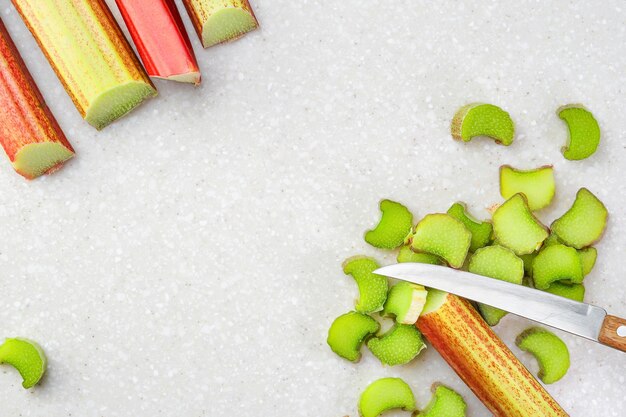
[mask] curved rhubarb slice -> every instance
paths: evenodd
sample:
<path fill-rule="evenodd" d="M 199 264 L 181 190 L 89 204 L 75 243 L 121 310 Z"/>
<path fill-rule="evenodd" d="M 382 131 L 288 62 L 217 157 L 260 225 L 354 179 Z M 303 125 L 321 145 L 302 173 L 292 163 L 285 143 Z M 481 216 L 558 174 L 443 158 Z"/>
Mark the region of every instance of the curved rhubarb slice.
<path fill-rule="evenodd" d="M 258 22 L 250 5 L 248 0 L 182 0 L 186 8 L 204 48 L 225 42 L 235 40 L 258 27 Z"/>
<path fill-rule="evenodd" d="M 381 219 L 375 229 L 365 232 L 365 241 L 375 247 L 389 249 L 393 249 L 401 246 L 412 229 L 413 219 L 412 213 L 402 204 L 389 200 L 382 200 L 380 203 L 380 209 L 382 213 Z"/>
<path fill-rule="evenodd" d="M 465 204 L 457 202 L 450 207 L 447 212 L 450 215 L 463 223 L 472 235 L 470 248 L 469 251 L 474 252 L 478 249 L 488 245 L 490 243 L 493 230 L 492 224 L 488 222 L 481 222 L 477 220 L 467 212 Z"/>
<path fill-rule="evenodd" d="M 559 282 L 552 282 L 548 288 L 543 290 L 552 294 L 571 299 L 577 301 L 582 302 L 584 298 L 585 290 L 584 286 L 581 284 L 567 284 Z"/>
<path fill-rule="evenodd" d="M 27 389 L 36 385 L 42 378 L 46 370 L 47 364 L 47 360 L 43 350 L 37 343 L 31 340 L 23 338 L 8 338 L 0 347 L 0 364 L 6 363 L 14 367 L 20 374 L 23 379 L 22 386 Z"/>
<path fill-rule="evenodd" d="M 426 338 L 492 413 L 497 416 L 518 417 L 540 416 L 545 417 L 567 417 L 568 415 L 498 337 L 482 318 L 469 302 L 454 295 L 433 290 L 429 290 L 428 302 L 416 325 Z"/>
<path fill-rule="evenodd" d="M 436 213 L 427 215 L 418 223 L 411 241 L 411 247 L 414 251 L 429 253 L 437 256 L 443 259 L 453 268 L 460 268 L 463 264 L 467 255 L 471 242 L 472 235 L 462 222 L 447 214 Z"/>
<path fill-rule="evenodd" d="M 445 265 L 445 262 L 437 256 L 427 253 L 418 253 L 413 251 L 409 245 L 404 245 L 406 246 L 402 246 L 396 258 L 398 263 L 405 263 L 409 262 L 416 263 L 421 263 L 437 265 Z"/>
<path fill-rule="evenodd" d="M 557 111 L 558 116 L 567 124 L 569 135 L 566 146 L 562 147 L 562 152 L 565 158 L 569 160 L 582 160 L 594 154 L 600 142 L 600 129 L 598 124 L 592 113 L 579 104 L 572 104 L 561 107 Z"/>
<path fill-rule="evenodd" d="M 584 278 L 581 259 L 577 251 L 573 248 L 560 244 L 556 244 L 543 248 L 535 258 L 532 265 L 534 286 L 538 289 L 547 289 L 554 281 L 566 281 L 567 283 L 578 284 L 582 282 Z"/>
<path fill-rule="evenodd" d="M 374 334 L 379 330 L 380 326 L 378 322 L 369 316 L 358 312 L 350 312 L 336 318 L 333 322 L 328 332 L 327 343 L 333 352 L 341 357 L 353 362 L 357 362 L 361 357 L 360 349 L 365 339 L 369 336 Z"/>
<path fill-rule="evenodd" d="M 182 82 L 192 83 L 196 85 L 200 83 L 201 76 L 191 44 L 180 15 L 173 0 L 115 0 L 120 11 L 146 70 L 149 76 Z"/>
<path fill-rule="evenodd" d="M 126 114 L 145 100 L 156 95 L 156 90 L 138 60 L 122 33 L 104 0 L 79 0 L 67 1 L 45 0 L 11 0 L 38 43 L 83 118 L 97 129 L 102 129 L 110 123 Z"/>
<path fill-rule="evenodd" d="M 497 208 L 493 215 L 493 224 L 496 241 L 503 246 L 507 247 L 512 250 L 518 255 L 530 254 L 541 246 L 543 242 L 548 236 L 547 228 L 538 221 L 532 213 L 523 194 L 516 194 Z"/>
<path fill-rule="evenodd" d="M 364 313 L 370 313 L 382 310 L 387 296 L 388 288 L 388 282 L 386 277 L 372 273 L 379 268 L 378 264 L 373 258 L 362 256 L 355 256 L 345 260 L 343 264 L 343 270 L 346 275 L 351 275 L 357 284 L 359 292 L 359 297 L 356 303 L 355 309 L 359 312 Z"/>
<path fill-rule="evenodd" d="M 371 338 L 366 345 L 370 350 L 381 362 L 384 365 L 392 366 L 406 364 L 415 358 L 422 350 L 426 348 L 421 335 L 414 325 L 400 324 L 397 323 L 382 336 Z"/>
<path fill-rule="evenodd" d="M 524 271 L 527 277 L 532 277 L 532 263 L 537 254 L 537 252 L 531 252 L 533 253 L 522 255 L 518 255 L 519 258 L 523 260 L 524 266 Z"/>
<path fill-rule="evenodd" d="M 539 377 L 545 384 L 551 384 L 561 379 L 568 371 L 570 364 L 570 358 L 569 351 L 565 343 L 557 336 L 551 332 L 542 328 L 534 327 L 526 330 L 517 337 L 516 343 L 519 348 L 532 354 L 537 360 L 540 367 Z"/>
<path fill-rule="evenodd" d="M 394 316 L 397 323 L 404 324 L 414 324 L 417 320 L 425 305 L 427 297 L 427 291 L 423 286 L 403 281 L 401 281 L 390 288 L 381 316 Z"/>
<path fill-rule="evenodd" d="M 451 132 L 454 139 L 460 140 L 468 142 L 475 137 L 479 137 L 483 136 L 492 138 L 499 144 L 507 146 L 513 142 L 515 130 L 513 121 L 508 113 L 495 105 L 480 103 L 472 103 L 460 108 L 454 116 L 452 121 Z"/>
<path fill-rule="evenodd" d="M 15 170 L 21 175 L 28 179 L 33 179 L 43 174 L 54 172 L 60 168 L 66 161 L 74 156 L 74 151 L 45 102 L 31 75 L 25 65 L 2 21 L 0 19 L 0 141 Z"/>
<path fill-rule="evenodd" d="M 401 378 L 383 378 L 373 382 L 365 389 L 360 398 L 358 406 L 360 417 L 376 417 L 388 410 L 395 409 L 402 409 L 408 411 L 413 411 L 416 407 L 414 396 L 409 386 Z"/>
<path fill-rule="evenodd" d="M 471 257 L 468 270 L 469 272 L 521 285 L 524 275 L 524 262 L 519 258 L 510 250 L 499 245 L 495 245 L 480 249 Z M 478 303 L 478 307 L 483 317 L 489 325 L 494 326 L 508 313 L 506 311 L 487 305 Z"/>
<path fill-rule="evenodd" d="M 562 216 L 553 222 L 551 226 L 552 232 L 555 233 L 562 242 L 569 246 L 579 249 L 589 246 L 601 238 L 607 223 L 608 212 L 605 206 L 595 195 L 585 188 L 581 188 L 577 193 L 576 198 L 571 208 Z"/>
<path fill-rule="evenodd" d="M 555 194 L 555 182 L 552 166 L 546 166 L 531 170 L 519 170 L 507 165 L 500 167 L 500 192 L 503 198 L 508 199 L 518 193 L 524 194 L 527 200 L 530 210 L 534 211 L 544 208 L 550 204 Z"/>
<path fill-rule="evenodd" d="M 437 384 L 432 385 L 433 396 L 432 399 L 424 410 L 413 417 L 466 417 L 466 404 L 461 395 L 460 395 L 453 390 L 443 385 Z"/>
<path fill-rule="evenodd" d="M 595 265 L 597 258 L 597 252 L 596 248 L 592 247 L 581 249 L 577 251 L 581 259 L 582 266 L 583 272 L 583 276 L 588 275 L 593 269 Z"/>

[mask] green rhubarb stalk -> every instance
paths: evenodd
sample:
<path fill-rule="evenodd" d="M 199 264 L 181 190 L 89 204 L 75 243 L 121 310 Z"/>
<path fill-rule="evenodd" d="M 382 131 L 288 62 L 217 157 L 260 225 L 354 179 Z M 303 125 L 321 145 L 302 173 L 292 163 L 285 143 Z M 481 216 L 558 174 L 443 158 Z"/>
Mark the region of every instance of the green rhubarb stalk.
<path fill-rule="evenodd" d="M 104 0 L 12 0 L 15 6 L 38 43 L 83 118 L 97 129 L 102 129 L 110 123 L 128 113 L 146 99 L 156 95 L 156 90 L 138 60 L 122 33 Z"/>

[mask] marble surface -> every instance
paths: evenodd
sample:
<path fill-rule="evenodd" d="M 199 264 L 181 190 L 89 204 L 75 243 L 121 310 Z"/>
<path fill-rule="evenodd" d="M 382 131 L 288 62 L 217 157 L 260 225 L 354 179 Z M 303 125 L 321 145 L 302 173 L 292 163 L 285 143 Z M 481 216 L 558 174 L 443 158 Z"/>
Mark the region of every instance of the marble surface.
<path fill-rule="evenodd" d="M 626 289 L 622 264 L 626 258 L 626 157 L 623 110 L 626 106 L 626 5 L 621 1 L 588 2 L 493 1 L 405 1 L 255 0 L 262 29 L 234 43 L 201 51 L 195 32 L 192 37 L 205 79 L 199 88 L 157 81 L 160 96 L 99 133 L 80 117 L 12 7 L 6 3 L 0 11 L 50 105 L 77 150 L 77 158 L 53 176 L 28 183 L 13 172 L 6 160 L 0 160 L 0 307 L 0 337 L 19 335 L 41 341 L 51 361 L 45 383 L 31 391 L 22 390 L 19 377 L 11 368 L 0 367 L 0 416 L 64 417 L 181 416 L 357 416 L 356 399 L 369 382 L 382 376 L 401 376 L 413 387 L 419 406 L 427 404 L 430 384 L 438 380 L 458 390 L 468 400 L 468 416 L 487 417 L 489 413 L 431 347 L 407 367 L 383 368 L 368 351 L 357 366 L 335 357 L 324 343 L 330 321 L 352 308 L 357 288 L 340 270 L 342 259 L 355 254 L 371 254 L 385 264 L 394 257 L 365 245 L 361 235 L 378 221 L 378 200 L 388 197 L 403 202 L 418 216 L 447 209 L 454 200 L 466 201 L 477 216 L 487 216 L 485 208 L 498 200 L 498 166 L 507 163 L 526 168 L 555 164 L 558 194 L 553 205 L 539 215 L 547 223 L 569 206 L 578 187 L 587 186 L 605 202 L 611 214 L 595 270 L 587 277 L 587 301 L 601 305 L 616 315 L 626 315 Z M 559 332 L 571 349 L 572 367 L 567 377 L 547 388 L 573 416 L 625 416 L 626 355 Z M 484 140 L 462 145 L 450 139 L 449 122 L 457 107 L 473 100 L 503 105 L 517 122 L 518 140 L 508 149 Z M 584 103 L 598 117 L 604 136 L 598 153 L 585 162 L 567 162 L 559 153 L 567 132 L 554 109 L 571 101 Z M 530 323 L 510 315 L 496 329 L 508 345 Z M 519 355 L 534 373 L 538 368 L 528 354 Z"/>

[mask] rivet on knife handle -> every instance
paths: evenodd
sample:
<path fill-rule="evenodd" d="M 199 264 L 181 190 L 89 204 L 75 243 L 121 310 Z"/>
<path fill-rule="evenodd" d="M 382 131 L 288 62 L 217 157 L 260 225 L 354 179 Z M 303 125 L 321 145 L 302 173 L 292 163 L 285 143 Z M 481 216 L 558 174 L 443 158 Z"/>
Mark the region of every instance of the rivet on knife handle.
<path fill-rule="evenodd" d="M 603 323 L 600 334 L 598 339 L 600 343 L 617 349 L 626 352 L 626 319 L 611 315 L 607 315 Z"/>

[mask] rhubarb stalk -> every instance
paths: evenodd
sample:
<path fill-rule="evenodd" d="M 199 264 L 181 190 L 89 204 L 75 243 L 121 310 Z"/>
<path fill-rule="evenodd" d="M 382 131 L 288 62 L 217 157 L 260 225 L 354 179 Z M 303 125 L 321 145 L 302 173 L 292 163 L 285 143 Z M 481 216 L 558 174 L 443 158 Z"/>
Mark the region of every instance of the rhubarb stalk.
<path fill-rule="evenodd" d="M 237 39 L 248 32 L 258 28 L 258 22 L 250 5 L 248 0 L 182 0 L 190 16 L 197 33 L 201 40 L 205 48 L 221 43 Z"/>
<path fill-rule="evenodd" d="M 0 19 L 0 142 L 16 171 L 27 179 L 33 179 L 43 174 L 50 173 L 60 168 L 66 161 L 74 156 L 74 151 L 45 102 L 31 75 L 25 65 L 2 21 Z"/>
<path fill-rule="evenodd" d="M 113 121 L 129 112 L 147 98 L 156 95 L 156 90 L 122 33 L 106 4 L 103 0 L 12 0 L 14 4 L 64 86 L 83 118 L 99 130 Z"/>
<path fill-rule="evenodd" d="M 179 13 L 173 0 L 115 0 L 118 6 L 148 74 L 152 77 L 164 78 L 176 81 L 193 83 L 197 85 L 200 81 L 200 73 L 189 38 L 185 30 Z"/>
<path fill-rule="evenodd" d="M 469 302 L 452 294 L 429 290 L 429 300 L 425 309 L 416 324 L 418 328 L 433 346 L 495 416 L 506 417 L 564 417 L 569 416 L 512 353 L 487 324 Z"/>

